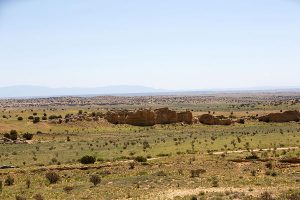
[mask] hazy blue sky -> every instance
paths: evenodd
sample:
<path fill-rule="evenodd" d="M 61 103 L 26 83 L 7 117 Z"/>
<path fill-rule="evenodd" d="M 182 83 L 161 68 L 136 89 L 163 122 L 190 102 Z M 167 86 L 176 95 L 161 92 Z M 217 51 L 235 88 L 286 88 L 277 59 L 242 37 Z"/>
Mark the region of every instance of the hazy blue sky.
<path fill-rule="evenodd" d="M 300 86 L 300 1 L 294 0 L 111 0 L 0 0 L 0 86 L 17 85 L 21 84 L 60 87 L 64 86 L 71 87 L 75 86 L 88 87 L 114 85 L 141 85 L 159 88 L 182 89 L 235 88 L 265 86 Z"/>

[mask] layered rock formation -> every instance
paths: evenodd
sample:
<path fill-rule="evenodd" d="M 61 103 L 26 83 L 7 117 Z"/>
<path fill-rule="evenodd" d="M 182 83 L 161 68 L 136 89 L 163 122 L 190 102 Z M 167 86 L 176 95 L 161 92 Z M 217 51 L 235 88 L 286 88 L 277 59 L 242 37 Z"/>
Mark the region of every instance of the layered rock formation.
<path fill-rule="evenodd" d="M 285 111 L 287 112 L 279 113 L 272 113 L 265 116 L 259 117 L 259 121 L 268 122 L 279 122 L 277 123 L 283 122 L 287 122 L 296 121 L 296 122 L 300 121 L 300 113 L 297 111 Z"/>
<path fill-rule="evenodd" d="M 157 109 L 154 111 L 155 115 L 155 123 L 158 124 L 170 124 L 179 122 L 178 119 L 176 111 L 169 110 L 168 108 L 159 108 L 161 109 Z"/>
<path fill-rule="evenodd" d="M 143 110 L 139 110 L 135 112 L 129 112 L 126 118 L 125 119 L 124 123 L 127 124 L 138 126 L 152 126 L 156 124 L 155 119 L 155 113 L 153 113 L 153 111 L 145 109 Z"/>
<path fill-rule="evenodd" d="M 106 114 L 105 119 L 109 122 L 115 124 L 128 124 L 138 126 L 152 126 L 156 124 L 169 124 L 182 122 L 183 123 L 192 124 L 193 122 L 193 117 L 191 112 L 189 111 L 177 113 L 178 112 L 170 110 L 167 108 L 161 108 L 153 111 L 154 110 L 146 109 L 142 109 L 135 111 L 127 111 L 109 112 Z"/>
<path fill-rule="evenodd" d="M 233 121 L 229 119 L 225 119 L 220 117 L 216 117 L 212 115 L 208 114 L 205 114 L 198 117 L 200 123 L 208 125 L 230 125 L 234 122 Z"/>
<path fill-rule="evenodd" d="M 177 120 L 178 122 L 182 122 L 188 124 L 193 124 L 194 121 L 193 118 L 192 112 L 188 111 L 183 112 L 177 113 Z"/>

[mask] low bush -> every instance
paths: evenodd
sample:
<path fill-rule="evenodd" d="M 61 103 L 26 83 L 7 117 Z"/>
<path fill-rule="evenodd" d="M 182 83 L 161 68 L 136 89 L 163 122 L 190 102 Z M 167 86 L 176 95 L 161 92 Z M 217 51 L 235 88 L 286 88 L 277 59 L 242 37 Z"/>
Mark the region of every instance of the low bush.
<path fill-rule="evenodd" d="M 48 174 L 47 172 L 45 176 L 46 178 L 50 183 L 50 184 L 54 184 L 58 182 L 60 178 L 60 176 L 55 172 L 48 172 Z"/>
<path fill-rule="evenodd" d="M 38 200 L 44 200 L 45 198 L 41 195 L 43 194 L 38 194 L 34 195 L 33 199 Z"/>
<path fill-rule="evenodd" d="M 80 163 L 85 164 L 94 164 L 96 162 L 96 158 L 95 157 L 86 155 L 87 156 L 83 156 L 80 160 L 79 159 Z"/>
<path fill-rule="evenodd" d="M 16 130 L 11 130 L 10 133 L 5 133 L 4 136 L 5 137 L 12 140 L 17 140 L 18 136 L 18 134 Z"/>
<path fill-rule="evenodd" d="M 101 183 L 101 177 L 99 176 L 100 175 L 94 174 L 90 176 L 90 182 L 94 184 L 94 186 L 96 186 Z"/>
<path fill-rule="evenodd" d="M 5 180 L 5 185 L 8 186 L 12 186 L 14 183 L 14 178 L 13 177 L 9 175 Z"/>
<path fill-rule="evenodd" d="M 34 123 L 39 123 L 40 121 L 40 117 L 34 117 L 33 122 Z"/>
<path fill-rule="evenodd" d="M 147 162 L 147 158 L 146 158 L 142 156 L 137 156 L 137 158 L 136 156 L 134 160 L 138 162 L 143 162 L 141 163 L 146 162 Z"/>
<path fill-rule="evenodd" d="M 18 195 L 16 196 L 16 200 L 26 200 L 26 197 L 25 197 Z"/>
<path fill-rule="evenodd" d="M 260 197 L 261 200 L 275 200 L 269 192 L 265 192 L 261 194 Z"/>
<path fill-rule="evenodd" d="M 27 140 L 32 140 L 33 136 L 33 134 L 29 133 L 25 133 L 24 135 L 23 133 L 23 138 Z"/>

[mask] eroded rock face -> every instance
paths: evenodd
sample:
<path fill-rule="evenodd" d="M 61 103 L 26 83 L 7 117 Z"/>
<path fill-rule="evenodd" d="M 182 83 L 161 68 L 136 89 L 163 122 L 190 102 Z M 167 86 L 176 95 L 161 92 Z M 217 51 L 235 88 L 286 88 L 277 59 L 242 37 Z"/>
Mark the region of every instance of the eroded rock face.
<path fill-rule="evenodd" d="M 118 112 L 108 112 L 105 117 L 105 119 L 109 122 L 113 124 L 125 124 L 126 122 L 126 118 L 128 114 L 128 111 L 120 111 Z"/>
<path fill-rule="evenodd" d="M 259 117 L 259 121 L 268 122 L 279 122 L 277 123 L 288 122 L 294 121 L 296 122 L 300 121 L 300 113 L 297 111 L 285 111 L 287 112 L 279 113 L 272 113 L 265 116 Z"/>
<path fill-rule="evenodd" d="M 146 109 L 142 109 L 144 110 L 139 110 L 135 112 L 129 112 L 126 117 L 125 122 L 127 124 L 138 126 L 151 126 L 155 125 L 155 115 L 153 111 Z"/>
<path fill-rule="evenodd" d="M 204 115 L 199 116 L 199 122 L 203 124 L 210 125 L 231 125 L 233 123 L 232 120 L 228 119 L 225 119 L 213 116 L 213 115 L 208 114 L 204 114 Z"/>
<path fill-rule="evenodd" d="M 158 124 L 169 124 L 176 123 L 178 122 L 177 118 L 177 114 L 176 111 L 169 110 L 168 108 L 162 108 L 160 109 L 156 109 L 155 112 L 155 123 Z"/>
<path fill-rule="evenodd" d="M 138 126 L 152 126 L 156 124 L 169 124 L 183 122 L 183 123 L 192 124 L 193 122 L 193 117 L 192 112 L 188 111 L 184 112 L 176 113 L 176 111 L 169 110 L 168 108 L 163 108 L 154 110 L 146 109 L 142 109 L 135 111 L 127 111 L 109 112 L 106 114 L 105 119 L 109 122 L 115 124 L 128 124 Z"/>
<path fill-rule="evenodd" d="M 183 112 L 177 113 L 177 120 L 178 122 L 182 122 L 188 124 L 193 124 L 194 120 L 192 112 L 188 111 Z"/>

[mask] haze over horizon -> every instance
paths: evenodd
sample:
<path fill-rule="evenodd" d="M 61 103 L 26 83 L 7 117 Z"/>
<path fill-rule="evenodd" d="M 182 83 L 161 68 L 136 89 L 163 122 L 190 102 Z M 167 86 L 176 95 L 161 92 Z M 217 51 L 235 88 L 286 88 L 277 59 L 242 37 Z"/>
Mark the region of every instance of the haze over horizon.
<path fill-rule="evenodd" d="M 236 93 L 271 92 L 271 93 L 286 92 L 300 92 L 300 87 L 268 87 L 246 88 L 232 88 L 224 89 L 214 88 L 202 90 L 201 89 L 181 90 L 172 90 L 157 88 L 146 87 L 142 86 L 116 85 L 115 86 L 95 87 L 77 87 L 55 88 L 40 86 L 16 86 L 0 87 L 0 98 L 10 98 L 45 97 L 68 96 L 100 96 L 105 95 L 128 96 L 147 96 L 170 95 L 190 95 L 194 96 L 196 95 L 211 94 Z"/>
<path fill-rule="evenodd" d="M 175 90 L 194 90 L 256 88 L 266 87 L 275 88 L 296 87 L 300 86 L 299 73 L 300 53 L 300 3 L 292 0 L 258 0 L 248 1 L 230 0 L 226 1 L 219 0 L 189 1 L 171 0 L 154 0 L 149 2 L 134 0 L 125 1 L 117 0 L 108 1 L 52 0 L 45 0 L 41 1 L 31 0 L 18 1 L 0 1 L 0 66 L 1 72 L 0 87 L 16 85 L 27 85 L 44 86 L 54 88 L 90 88 L 120 85 L 142 86 L 160 89 Z"/>

